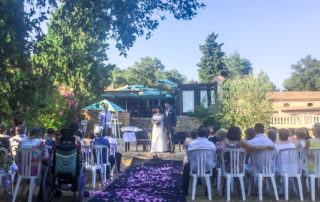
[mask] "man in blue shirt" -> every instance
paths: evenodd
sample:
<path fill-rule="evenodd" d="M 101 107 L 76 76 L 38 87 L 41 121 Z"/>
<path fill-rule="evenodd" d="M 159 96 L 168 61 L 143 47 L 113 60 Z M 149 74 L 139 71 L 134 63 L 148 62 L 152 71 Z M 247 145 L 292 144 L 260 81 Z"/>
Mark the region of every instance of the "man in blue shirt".
<path fill-rule="evenodd" d="M 99 113 L 98 120 L 100 121 L 99 123 L 100 125 L 103 129 L 108 128 L 109 128 L 109 124 L 105 124 L 108 123 L 112 122 L 111 121 L 111 119 L 112 115 L 110 111 L 108 111 L 108 104 L 105 104 L 104 106 L 104 110 L 103 110 Z"/>
<path fill-rule="evenodd" d="M 97 137 L 90 143 L 93 145 L 98 145 L 107 146 L 110 150 L 110 144 L 108 140 L 102 136 L 103 130 L 101 126 L 98 126 L 94 128 L 94 133 Z M 106 163 L 107 161 L 106 156 L 107 158 L 107 151 L 109 154 L 111 153 L 105 149 L 103 149 L 102 152 L 102 159 L 103 163 Z M 115 159 L 113 155 L 111 155 L 110 154 L 108 160 L 111 165 L 111 169 L 115 163 Z M 107 178 L 109 178 L 110 171 L 108 168 L 107 174 Z"/>

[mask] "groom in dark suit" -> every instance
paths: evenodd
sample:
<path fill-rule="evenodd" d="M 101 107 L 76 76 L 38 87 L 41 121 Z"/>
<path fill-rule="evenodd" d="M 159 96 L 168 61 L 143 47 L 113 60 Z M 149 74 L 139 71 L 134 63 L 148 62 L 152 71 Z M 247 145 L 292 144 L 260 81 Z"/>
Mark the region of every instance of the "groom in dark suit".
<path fill-rule="evenodd" d="M 172 108 L 171 108 L 169 103 L 165 103 L 164 121 L 165 135 L 166 133 L 167 151 L 173 153 L 174 153 L 174 147 L 175 149 L 174 140 L 174 130 L 176 126 L 177 118 L 175 110 Z"/>

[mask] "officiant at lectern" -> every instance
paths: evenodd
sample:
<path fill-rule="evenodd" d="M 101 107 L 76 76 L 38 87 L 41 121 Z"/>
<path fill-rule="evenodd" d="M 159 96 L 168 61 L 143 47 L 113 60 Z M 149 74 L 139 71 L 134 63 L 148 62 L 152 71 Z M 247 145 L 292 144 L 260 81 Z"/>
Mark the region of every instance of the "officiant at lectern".
<path fill-rule="evenodd" d="M 104 110 L 102 110 L 99 114 L 98 118 L 99 124 L 103 129 L 111 127 L 109 126 L 110 125 L 105 123 L 110 123 L 111 121 L 112 114 L 108 109 L 109 105 L 108 107 L 108 104 L 105 104 L 104 106 Z"/>

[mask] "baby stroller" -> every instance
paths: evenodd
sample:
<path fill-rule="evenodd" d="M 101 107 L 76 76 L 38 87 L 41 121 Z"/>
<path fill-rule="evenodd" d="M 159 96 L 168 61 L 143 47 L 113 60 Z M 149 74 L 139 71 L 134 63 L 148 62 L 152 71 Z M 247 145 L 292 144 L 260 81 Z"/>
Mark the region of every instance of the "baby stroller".
<path fill-rule="evenodd" d="M 81 157 L 80 152 L 81 152 L 80 145 L 76 145 L 75 141 L 74 132 L 72 129 L 61 129 L 60 143 L 53 147 L 52 150 L 51 160 L 44 173 L 42 183 L 42 196 L 44 201 L 48 202 L 53 200 L 54 196 L 61 194 L 61 190 L 66 191 L 70 191 L 74 192 L 74 200 L 77 199 L 77 201 L 84 201 L 87 194 L 85 191 L 86 184 L 85 183 L 85 171 Z M 76 192 L 78 192 L 78 196 L 76 199 Z"/>

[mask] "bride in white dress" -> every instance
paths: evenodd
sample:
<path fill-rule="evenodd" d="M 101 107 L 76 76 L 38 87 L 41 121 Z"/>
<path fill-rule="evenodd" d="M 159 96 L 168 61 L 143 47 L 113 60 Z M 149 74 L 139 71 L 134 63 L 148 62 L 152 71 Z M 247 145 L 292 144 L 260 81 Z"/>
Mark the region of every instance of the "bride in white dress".
<path fill-rule="evenodd" d="M 159 106 L 156 110 L 156 112 L 153 116 L 151 121 L 153 125 L 151 143 L 151 152 L 154 153 L 158 152 L 162 152 L 166 151 L 166 142 L 165 135 L 164 131 L 163 126 L 164 115 L 161 113 L 161 109 Z M 154 157 L 157 157 L 157 154 L 154 154 Z"/>

